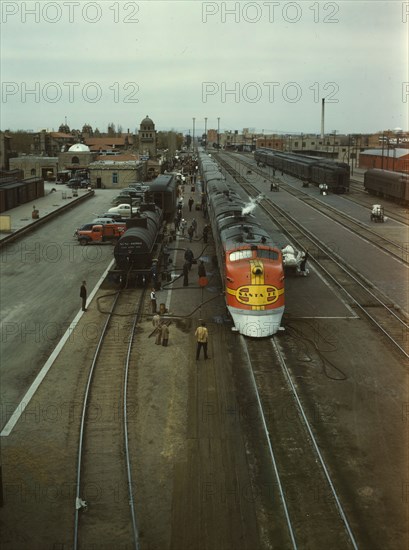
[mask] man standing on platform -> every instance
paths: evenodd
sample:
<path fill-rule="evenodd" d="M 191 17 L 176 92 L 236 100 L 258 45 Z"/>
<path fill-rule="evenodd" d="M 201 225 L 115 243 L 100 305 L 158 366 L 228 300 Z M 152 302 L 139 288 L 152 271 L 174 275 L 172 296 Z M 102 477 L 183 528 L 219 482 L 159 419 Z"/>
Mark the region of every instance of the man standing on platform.
<path fill-rule="evenodd" d="M 188 261 L 189 266 L 189 270 L 190 270 L 194 259 L 194 255 L 192 250 L 189 248 L 188 247 L 185 251 L 184 258 L 187 263 Z"/>
<path fill-rule="evenodd" d="M 162 342 L 162 346 L 166 346 L 168 345 L 169 335 L 169 328 L 167 324 L 163 323 L 161 329 Z"/>
<path fill-rule="evenodd" d="M 155 289 L 153 288 L 152 288 L 150 296 L 152 312 L 152 314 L 155 314 L 157 310 L 157 306 Z"/>
<path fill-rule="evenodd" d="M 206 323 L 203 321 L 201 321 L 201 325 L 197 328 L 195 334 L 197 341 L 196 357 L 196 361 L 199 360 L 200 351 L 203 346 L 205 360 L 209 358 L 207 354 L 208 335 L 208 331 L 206 327 Z"/>
<path fill-rule="evenodd" d="M 86 281 L 83 281 L 81 286 L 80 289 L 80 296 L 82 300 L 82 311 L 87 311 L 86 308 L 87 291 L 86 286 Z"/>

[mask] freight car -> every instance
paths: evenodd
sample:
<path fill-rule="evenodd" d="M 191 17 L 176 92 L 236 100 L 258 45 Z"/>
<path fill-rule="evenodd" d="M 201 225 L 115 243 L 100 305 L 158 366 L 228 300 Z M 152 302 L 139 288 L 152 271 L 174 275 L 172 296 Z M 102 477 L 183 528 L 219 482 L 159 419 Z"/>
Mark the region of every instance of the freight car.
<path fill-rule="evenodd" d="M 320 158 L 292 153 L 288 153 L 265 148 L 255 150 L 254 157 L 257 163 L 272 167 L 277 170 L 290 174 L 302 180 L 306 184 L 313 183 L 317 185 L 326 184 L 329 190 L 335 193 L 345 193 L 349 191 L 350 170 L 348 164 L 334 161 L 324 158 Z"/>
<path fill-rule="evenodd" d="M 137 283 L 143 284 L 152 277 L 157 267 L 157 263 L 160 259 L 164 226 L 162 210 L 153 204 L 148 205 L 141 205 L 142 212 L 137 216 L 132 217 L 127 223 L 127 229 L 117 242 L 114 249 L 114 255 L 116 266 L 110 273 L 120 276 L 122 280 L 126 280 L 135 279 Z"/>
<path fill-rule="evenodd" d="M 409 178 L 408 174 L 378 169 L 370 169 L 364 173 L 364 187 L 368 192 L 370 194 L 380 196 L 391 199 L 403 204 L 409 204 Z"/>
<path fill-rule="evenodd" d="M 238 193 L 236 185 L 227 183 L 221 174 L 216 163 L 200 153 L 200 166 L 206 168 L 202 172 L 208 212 L 215 242 L 219 268 L 224 288 L 227 307 L 237 330 L 244 335 L 252 337 L 269 337 L 279 330 L 284 310 L 284 274 L 281 250 L 275 244 L 268 233 L 257 220 L 252 211 L 254 205 L 249 207 Z"/>
<path fill-rule="evenodd" d="M 175 174 L 162 174 L 150 183 L 148 192 L 147 193 L 147 198 L 149 202 L 153 202 L 162 210 L 164 219 L 169 222 L 173 220 L 176 212 L 177 204 L 177 179 Z"/>
<path fill-rule="evenodd" d="M 0 212 L 12 209 L 22 204 L 34 201 L 35 199 L 44 195 L 44 179 L 35 177 L 17 181 L 11 181 L 19 174 L 14 174 L 14 172 L 21 172 L 18 170 L 13 172 L 13 176 L 5 176 L 1 178 L 0 185 L 1 193 L 2 197 L 0 205 Z"/>

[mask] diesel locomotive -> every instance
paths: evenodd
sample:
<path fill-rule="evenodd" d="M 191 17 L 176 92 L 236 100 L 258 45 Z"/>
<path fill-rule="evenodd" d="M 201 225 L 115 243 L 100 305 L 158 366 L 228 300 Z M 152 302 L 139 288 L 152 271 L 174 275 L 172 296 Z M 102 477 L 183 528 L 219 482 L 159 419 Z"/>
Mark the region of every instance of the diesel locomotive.
<path fill-rule="evenodd" d="M 272 149 L 260 148 L 255 151 L 254 157 L 257 162 L 294 176 L 306 183 L 313 183 L 317 185 L 325 184 L 328 186 L 328 190 L 334 193 L 345 193 L 349 191 L 350 173 L 350 169 L 348 164 L 334 161 L 328 159 L 273 150 Z"/>
<path fill-rule="evenodd" d="M 271 336 L 279 330 L 284 310 L 284 271 L 281 251 L 272 240 L 268 232 L 257 219 L 253 212 L 255 204 L 247 203 L 240 196 L 236 185 L 226 181 L 217 164 L 204 153 L 199 153 L 199 162 L 201 170 L 208 214 L 214 237 L 219 268 L 225 292 L 226 304 L 236 329 L 243 335 L 259 338 Z"/>

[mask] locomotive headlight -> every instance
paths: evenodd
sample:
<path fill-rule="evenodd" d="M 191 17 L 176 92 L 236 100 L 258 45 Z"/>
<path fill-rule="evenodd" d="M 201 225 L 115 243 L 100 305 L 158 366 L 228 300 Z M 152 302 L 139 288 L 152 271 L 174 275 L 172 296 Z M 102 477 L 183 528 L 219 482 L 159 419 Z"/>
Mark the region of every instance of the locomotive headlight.
<path fill-rule="evenodd" d="M 263 269 L 261 267 L 257 266 L 255 267 L 253 267 L 252 272 L 253 274 L 258 276 L 262 275 L 263 271 Z"/>

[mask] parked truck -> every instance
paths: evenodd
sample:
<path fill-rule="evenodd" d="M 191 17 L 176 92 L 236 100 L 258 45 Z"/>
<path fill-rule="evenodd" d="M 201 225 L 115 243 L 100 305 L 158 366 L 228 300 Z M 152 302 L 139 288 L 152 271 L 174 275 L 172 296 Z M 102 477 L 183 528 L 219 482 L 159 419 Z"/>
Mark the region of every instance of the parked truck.
<path fill-rule="evenodd" d="M 115 244 L 126 230 L 126 224 L 108 224 L 102 225 L 98 224 L 100 225 L 95 225 L 91 228 L 87 230 L 78 230 L 77 234 L 79 245 L 84 246 L 93 243 L 99 244 L 109 242 Z"/>

